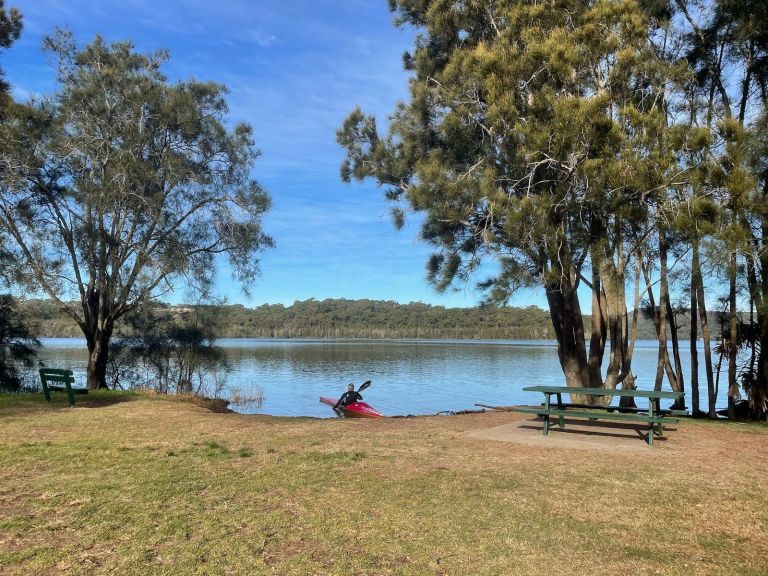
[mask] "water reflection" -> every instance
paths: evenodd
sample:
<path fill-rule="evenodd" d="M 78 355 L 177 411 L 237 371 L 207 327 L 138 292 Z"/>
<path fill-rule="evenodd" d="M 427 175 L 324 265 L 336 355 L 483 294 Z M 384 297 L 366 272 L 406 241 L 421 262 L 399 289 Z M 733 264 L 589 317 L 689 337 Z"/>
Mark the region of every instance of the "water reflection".
<path fill-rule="evenodd" d="M 329 408 L 318 403 L 318 396 L 339 396 L 350 381 L 358 384 L 370 379 L 374 383 L 364 394 L 365 400 L 387 415 L 435 413 L 439 411 L 471 409 L 476 402 L 503 405 L 535 402 L 539 399 L 521 391 L 524 386 L 540 384 L 564 384 L 554 343 L 518 341 L 348 341 L 225 339 L 218 343 L 227 350 L 232 369 L 227 378 L 227 386 L 247 396 L 263 391 L 263 402 L 258 409 L 252 405 L 234 406 L 240 411 L 280 415 L 333 416 Z M 48 365 L 73 369 L 77 376 L 84 379 L 86 354 L 84 341 L 72 339 L 46 339 L 41 355 Z M 637 343 L 633 365 L 640 388 L 652 388 L 656 362 L 656 342 Z M 725 405 L 725 391 L 721 389 L 719 405 Z M 700 381 L 704 381 L 703 362 Z"/>

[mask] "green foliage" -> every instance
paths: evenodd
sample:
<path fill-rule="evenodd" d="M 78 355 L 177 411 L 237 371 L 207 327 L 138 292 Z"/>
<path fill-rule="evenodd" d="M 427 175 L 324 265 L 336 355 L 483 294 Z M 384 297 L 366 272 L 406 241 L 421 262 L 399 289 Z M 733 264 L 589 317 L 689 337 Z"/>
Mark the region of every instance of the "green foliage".
<path fill-rule="evenodd" d="M 68 33 L 62 32 L 46 40 L 46 47 L 58 60 L 57 77 L 60 91 L 48 98 L 15 108 L 0 132 L 0 144 L 5 152 L 0 163 L 0 227 L 11 238 L 7 246 L 17 264 L 14 278 L 25 287 L 41 291 L 56 301 L 79 325 L 92 352 L 88 386 L 103 386 L 106 346 L 118 320 L 182 280 L 189 289 L 206 292 L 211 286 L 217 256 L 227 255 L 235 277 L 247 287 L 259 274 L 259 252 L 273 243 L 261 229 L 261 218 L 269 207 L 269 196 L 250 175 L 258 154 L 249 125 L 226 126 L 226 87 L 213 83 L 193 80 L 170 83 L 160 70 L 168 53 L 137 54 L 130 42 L 106 43 L 99 37 L 80 50 Z"/>
<path fill-rule="evenodd" d="M 0 296 L 0 390 L 19 390 L 22 386 L 22 378 L 19 370 L 20 366 L 32 367 L 36 356 L 36 349 L 39 344 L 28 324 L 25 315 L 20 311 L 14 298 L 7 294 Z"/>
<path fill-rule="evenodd" d="M 19 11 L 15 8 L 5 9 L 5 0 L 0 0 L 0 54 L 3 49 L 9 48 L 19 37 L 22 29 L 22 17 Z M 2 118 L 4 110 L 10 103 L 10 99 L 8 95 L 9 85 L 5 79 L 4 73 L 2 68 L 0 68 L 0 119 Z"/>
<path fill-rule="evenodd" d="M 201 306 L 184 305 L 178 306 L 158 305 L 149 317 L 158 319 L 149 323 L 147 331 L 137 330 L 132 321 L 122 328 L 119 335 L 130 339 L 132 335 L 166 333 L 173 331 L 170 327 L 178 323 L 196 321 L 209 331 L 209 338 L 378 338 L 501 339 L 533 340 L 554 339 L 548 312 L 532 305 L 524 308 L 487 306 L 472 308 L 448 308 L 421 303 L 400 304 L 391 301 L 328 299 L 320 301 L 314 300 L 298 301 L 289 306 L 277 304 L 247 308 L 241 305 Z M 47 337 L 77 337 L 76 326 L 49 300 L 30 300 L 22 303 L 22 308 L 37 328 L 37 335 Z M 655 331 L 650 320 L 641 319 L 638 338 L 655 339 Z M 681 313 L 677 319 L 681 332 L 687 328 L 687 314 Z"/>
<path fill-rule="evenodd" d="M 129 316 L 126 322 L 128 329 L 125 334 L 115 339 L 112 344 L 108 377 L 115 387 L 134 387 L 147 388 L 160 393 L 182 393 L 214 398 L 218 398 L 224 384 L 228 366 L 225 351 L 215 344 L 217 330 L 221 328 L 220 319 L 213 307 L 202 307 L 175 309 L 154 306 L 145 307 Z"/>
<path fill-rule="evenodd" d="M 687 124 L 679 125 L 669 114 L 668 89 L 691 75 L 663 42 L 673 14 L 667 2 L 601 1 L 586 3 L 569 0 L 535 3 L 506 0 L 495 2 L 470 2 L 393 0 L 390 4 L 398 23 L 413 25 L 419 31 L 413 52 L 404 57 L 405 68 L 412 71 L 409 99 L 393 111 L 387 135 L 378 134 L 376 120 L 356 108 L 336 135 L 347 155 L 341 170 L 344 181 L 372 178 L 387 189 L 387 199 L 398 203 L 396 215 L 407 209 L 425 214 L 420 237 L 436 249 L 428 264 L 428 280 L 439 290 L 466 285 L 486 257 L 499 264 L 499 273 L 479 283 L 491 303 L 506 303 L 517 288 L 536 285 L 545 288 L 566 379 L 581 385 L 602 385 L 599 368 L 606 342 L 623 347 L 609 367 L 613 384 L 627 377 L 630 369 L 625 289 L 625 278 L 631 262 L 637 262 L 665 203 L 667 190 L 678 185 L 680 152 L 688 145 Z M 595 301 L 604 300 L 601 323 L 595 323 L 589 353 L 585 346 L 585 322 L 578 302 L 579 284 L 594 271 L 590 286 Z"/>
<path fill-rule="evenodd" d="M 757 0 L 721 0 L 704 4 L 678 0 L 675 4 L 687 28 L 685 39 L 688 61 L 694 73 L 691 91 L 693 121 L 710 132 L 709 142 L 695 161 L 697 178 L 692 191 L 698 196 L 707 196 L 719 204 L 719 214 L 713 225 L 704 220 L 701 237 L 708 237 L 714 249 L 709 256 L 712 263 L 729 282 L 728 317 L 730 326 L 723 331 L 722 350 L 729 358 L 729 403 L 733 404 L 738 396 L 737 376 L 747 392 L 751 412 L 764 416 L 768 413 L 768 316 L 765 302 L 768 295 L 768 260 L 766 248 L 768 225 L 765 208 L 768 185 L 764 163 L 766 149 L 761 137 L 768 100 L 768 20 L 755 16 L 764 11 L 764 3 Z M 742 292 L 747 294 L 749 309 L 757 312 L 756 322 L 748 327 L 740 319 L 736 305 Z M 748 360 L 741 363 L 734 352 L 740 347 L 748 348 Z M 682 218 L 683 230 L 694 230 L 695 219 Z"/>

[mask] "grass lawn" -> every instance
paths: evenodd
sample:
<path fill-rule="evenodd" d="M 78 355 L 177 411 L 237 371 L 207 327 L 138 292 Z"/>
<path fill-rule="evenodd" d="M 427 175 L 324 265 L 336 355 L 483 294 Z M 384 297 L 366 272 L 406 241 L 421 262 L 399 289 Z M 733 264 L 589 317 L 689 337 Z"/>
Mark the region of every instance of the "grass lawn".
<path fill-rule="evenodd" d="M 38 398 L 0 395 L 0 574 L 217 574 L 460 575 L 641 574 L 768 575 L 768 428 L 760 425 L 683 422 L 652 448 L 623 453 L 526 445 L 468 438 L 466 432 L 512 422 L 522 416 L 505 413 L 381 420 L 321 420 L 214 413 L 202 403 L 133 394 L 103 393 L 77 397 L 78 407 L 68 409 L 64 393 L 48 406 Z"/>

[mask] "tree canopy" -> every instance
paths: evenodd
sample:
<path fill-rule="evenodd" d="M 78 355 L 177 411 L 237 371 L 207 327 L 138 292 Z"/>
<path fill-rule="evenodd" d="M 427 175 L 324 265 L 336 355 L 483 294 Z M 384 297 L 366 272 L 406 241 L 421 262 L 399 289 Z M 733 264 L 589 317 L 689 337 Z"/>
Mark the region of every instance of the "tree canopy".
<path fill-rule="evenodd" d="M 738 397 L 736 350 L 742 341 L 737 298 L 740 283 L 748 289 L 768 346 L 768 315 L 760 312 L 766 267 L 763 210 L 755 205 L 761 155 L 749 141 L 765 112 L 765 26 L 754 15 L 753 1 L 698 2 L 577 0 L 517 1 L 389 0 L 396 23 L 417 29 L 414 50 L 404 55 L 404 67 L 411 72 L 409 99 L 395 107 L 386 135 L 378 132 L 377 119 L 356 108 L 336 135 L 347 154 L 340 171 L 344 181 L 372 178 L 385 188 L 398 227 L 411 212 L 423 215 L 421 237 L 436 248 L 427 265 L 427 277 L 441 291 L 467 282 L 489 258 L 498 264 L 498 273 L 478 284 L 491 302 L 504 302 L 521 286 L 541 286 L 545 291 L 565 379 L 573 386 L 633 386 L 632 352 L 641 300 L 653 318 L 659 341 L 658 387 L 665 374 L 674 390 L 684 388 L 673 296 L 690 290 L 707 342 L 708 387 L 714 391 L 700 256 L 729 283 L 729 327 L 721 336 L 728 344 L 730 398 Z M 586 327 L 579 292 L 591 293 L 592 326 Z M 689 285 L 672 287 L 682 266 L 690 266 Z M 754 345 L 751 366 L 740 373 L 756 372 L 758 348 Z M 627 291 L 634 285 L 634 307 Z"/>
<path fill-rule="evenodd" d="M 442 290 L 458 279 L 463 282 L 477 269 L 481 258 L 490 256 L 500 263 L 500 272 L 483 284 L 491 301 L 506 301 L 518 286 L 539 285 L 546 289 L 564 373 L 571 384 L 602 386 L 600 368 L 609 328 L 613 349 L 626 348 L 624 270 L 642 238 L 657 189 L 671 185 L 675 179 L 674 150 L 664 141 L 663 84 L 658 78 L 665 63 L 653 44 L 653 35 L 669 16 L 660 6 L 643 7 L 636 3 L 558 1 L 549 3 L 413 1 L 391 2 L 400 22 L 420 28 L 413 54 L 405 55 L 405 67 L 413 71 L 410 101 L 397 107 L 387 137 L 378 136 L 375 119 L 357 110 L 347 119 L 337 138 L 349 153 L 342 169 L 342 179 L 373 177 L 388 187 L 388 199 L 405 201 L 408 209 L 426 214 L 421 237 L 438 248 L 428 265 L 429 278 Z M 577 289 L 588 274 L 588 261 L 595 271 L 590 280 L 597 300 L 593 311 L 606 319 L 593 325 L 593 339 L 588 359 Z M 614 382 L 630 376 L 629 365 L 612 361 L 609 373 Z M 402 206 L 395 209 L 395 222 L 403 221 Z"/>
<path fill-rule="evenodd" d="M 88 386 L 104 387 L 108 344 L 116 323 L 132 310 L 172 289 L 181 280 L 204 293 L 210 288 L 219 256 L 228 256 L 235 277 L 246 286 L 259 275 L 258 253 L 273 242 L 262 230 L 261 217 L 269 208 L 269 196 L 250 175 L 258 154 L 249 125 L 226 126 L 226 88 L 214 83 L 191 80 L 171 83 L 160 71 L 168 53 L 137 54 L 130 42 L 106 43 L 99 37 L 83 48 L 78 48 L 69 32 L 61 32 L 45 41 L 47 49 L 57 58 L 58 92 L 50 97 L 14 107 L 0 134 L 0 185 L 4 191 L 0 203 L 0 225 L 11 240 L 9 247 L 17 264 L 15 276 L 19 284 L 53 298 L 79 325 L 89 347 Z M 68 300 L 75 296 L 78 306 Z"/>
<path fill-rule="evenodd" d="M 22 17 L 20 12 L 15 8 L 5 9 L 5 0 L 0 0 L 0 53 L 5 49 L 10 47 L 19 37 L 22 29 Z M 10 104 L 10 98 L 8 94 L 10 86 L 5 79 L 4 70 L 0 67 L 0 118 L 2 117 L 3 111 Z"/>

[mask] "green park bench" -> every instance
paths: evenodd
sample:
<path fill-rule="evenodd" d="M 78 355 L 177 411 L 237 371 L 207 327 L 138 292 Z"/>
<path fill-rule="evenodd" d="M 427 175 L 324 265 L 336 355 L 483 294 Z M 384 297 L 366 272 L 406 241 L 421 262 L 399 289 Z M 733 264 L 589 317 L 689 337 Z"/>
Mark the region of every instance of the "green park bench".
<path fill-rule="evenodd" d="M 72 370 L 57 369 L 49 368 L 41 368 L 39 372 L 45 399 L 51 403 L 51 392 L 58 391 L 63 391 L 67 392 L 70 407 L 75 405 L 74 394 L 87 394 L 87 388 L 82 388 L 74 387 L 75 382 Z"/>
<path fill-rule="evenodd" d="M 663 424 L 675 424 L 679 419 L 661 415 L 659 404 L 660 399 L 677 399 L 683 396 L 681 392 L 595 388 L 579 388 L 556 386 L 534 386 L 523 388 L 524 391 L 544 393 L 545 399 L 542 407 L 515 407 L 510 410 L 517 412 L 532 414 L 542 417 L 544 421 L 542 434 L 547 435 L 549 430 L 550 417 L 557 417 L 560 429 L 564 429 L 566 417 L 592 420 L 634 421 L 648 424 L 647 443 L 652 446 L 654 435 L 663 436 Z M 587 408 L 588 405 L 578 404 L 567 404 L 562 402 L 562 393 L 598 396 L 621 396 L 648 399 L 648 410 L 642 414 L 639 409 L 624 409 L 614 406 L 589 406 L 589 410 L 581 410 L 573 408 Z M 668 412 L 677 415 L 684 415 L 685 411 L 676 410 Z M 552 395 L 556 396 L 556 403 L 552 404 L 550 400 Z"/>

